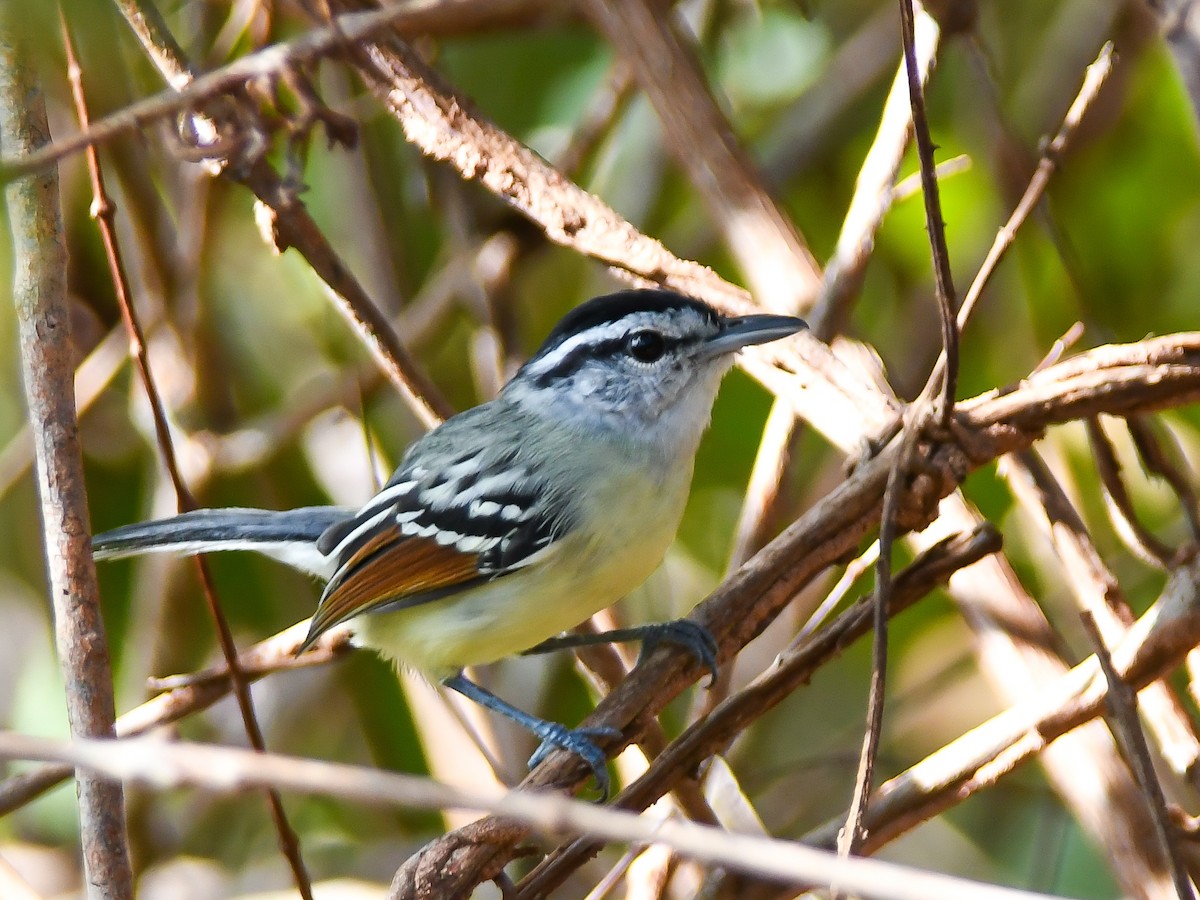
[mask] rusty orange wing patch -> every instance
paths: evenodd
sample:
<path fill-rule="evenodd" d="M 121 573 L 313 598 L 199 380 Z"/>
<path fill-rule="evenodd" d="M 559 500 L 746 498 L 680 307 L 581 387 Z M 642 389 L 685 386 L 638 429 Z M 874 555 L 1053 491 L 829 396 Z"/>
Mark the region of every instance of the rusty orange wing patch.
<path fill-rule="evenodd" d="M 410 598 L 418 602 L 421 595 L 441 596 L 446 590 L 484 579 L 478 568 L 478 554 L 461 552 L 452 546 L 444 546 L 429 538 L 404 535 L 395 527 L 380 530 L 341 565 L 329 583 L 313 618 L 302 651 L 329 629 L 340 623 L 385 604 Z"/>

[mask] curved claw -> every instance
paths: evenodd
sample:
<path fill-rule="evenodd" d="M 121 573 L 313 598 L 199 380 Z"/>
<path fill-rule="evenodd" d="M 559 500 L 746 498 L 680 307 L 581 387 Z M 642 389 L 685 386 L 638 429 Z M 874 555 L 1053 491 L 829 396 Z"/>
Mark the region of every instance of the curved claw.
<path fill-rule="evenodd" d="M 718 647 L 714 637 L 706 628 L 687 619 L 679 619 L 666 622 L 643 626 L 644 632 L 641 655 L 645 656 L 652 652 L 660 642 L 665 641 L 679 645 L 691 652 L 695 658 L 707 668 L 710 676 L 707 687 L 711 688 L 716 683 L 719 673 L 717 659 Z"/>
<path fill-rule="evenodd" d="M 528 768 L 533 769 L 555 750 L 560 749 L 575 753 L 587 763 L 601 792 L 601 802 L 608 800 L 610 785 L 607 768 L 607 755 L 594 741 L 618 738 L 622 735 L 618 729 L 608 726 L 584 727 L 572 729 L 554 722 L 544 722 L 545 727 L 538 730 L 536 734 L 544 740 L 528 761 Z"/>

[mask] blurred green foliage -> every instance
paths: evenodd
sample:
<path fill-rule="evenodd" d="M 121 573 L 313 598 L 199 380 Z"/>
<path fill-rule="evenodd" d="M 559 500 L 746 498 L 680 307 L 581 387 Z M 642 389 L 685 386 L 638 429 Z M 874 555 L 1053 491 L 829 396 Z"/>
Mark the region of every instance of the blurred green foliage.
<path fill-rule="evenodd" d="M 1085 324 L 1084 346 L 1195 327 L 1200 266 L 1200 168 L 1195 117 L 1166 50 L 1141 21 L 1077 0 L 983 4 L 975 36 L 947 37 L 928 95 L 939 160 L 965 153 L 971 168 L 944 180 L 942 195 L 955 277 L 962 293 L 1031 173 L 1041 136 L 1054 131 L 1103 39 L 1116 37 L 1118 68 L 1053 181 L 1047 201 L 1021 232 L 964 338 L 960 396 L 1020 380 L 1077 319 Z M 121 238 L 188 476 L 205 505 L 287 506 L 362 501 L 419 430 L 294 252 L 276 258 L 257 236 L 248 193 L 180 162 L 159 129 L 105 145 L 102 158 L 121 213 Z M 323 66 L 321 94 L 362 123 L 357 151 L 310 150 L 304 200 L 338 250 L 391 314 L 406 315 L 448 271 L 459 275 L 444 313 L 416 343 L 422 363 L 458 409 L 485 400 L 496 363 L 481 335 L 499 335 L 509 371 L 569 308 L 614 283 L 600 267 L 546 242 L 485 191 L 418 157 L 393 120 L 336 66 Z M 703 31 L 704 58 L 733 123 L 820 260 L 831 254 L 898 58 L 862 59 L 867 85 L 827 110 L 838 53 L 890 4 L 849 2 L 718 4 Z M 771 833 L 797 837 L 844 809 L 853 783 L 870 661 L 861 642 L 756 725 L 730 750 L 730 762 Z M 1118 896 L 1104 861 L 1033 766 L 890 846 L 884 856 L 1073 897 Z M 562 22 L 423 42 L 442 72 L 499 124 L 552 160 L 564 150 L 609 73 L 614 53 L 582 22 Z M 19 732 L 65 735 L 30 478 L 15 461 L 24 417 L 12 312 L 0 304 L 0 535 L 0 723 Z M 271 749 L 413 772 L 436 771 L 408 692 L 378 660 L 356 657 L 325 669 L 280 675 L 255 688 Z M 720 580 L 770 400 L 757 385 L 739 373 L 729 377 L 698 461 L 692 502 L 668 567 L 620 610 L 629 621 L 683 613 Z M 1001 707 L 976 665 L 970 632 L 945 597 L 933 596 L 896 621 L 883 774 L 898 772 Z M 741 281 L 706 208 L 666 152 L 653 110 L 635 95 L 578 174 L 580 181 L 674 251 Z M 100 568 L 121 711 L 146 698 L 145 677 L 196 669 L 216 660 L 212 630 L 189 565 L 121 562 Z M 129 803 L 136 862 L 143 873 L 187 856 L 210 859 L 230 894 L 288 884 L 268 818 L 259 798 L 135 793 Z M 884 222 L 848 332 L 877 349 L 899 394 L 915 395 L 940 347 L 923 210 L 919 194 L 899 201 Z M 81 419 L 96 530 L 172 511 L 139 387 L 124 364 Z M 384 881 L 411 849 L 447 827 L 438 816 L 308 799 L 287 801 L 314 875 Z M 309 615 L 317 586 L 265 560 L 232 556 L 212 561 L 222 602 L 242 646 Z M 162 87 L 115 13 L 98 0 L 70 9 L 95 117 Z M 1079 655 L 1085 651 L 1061 574 L 1001 478 L 989 469 L 970 478 L 965 492 L 1004 532 L 1016 571 Z M 81 159 L 62 164 L 62 185 L 81 352 L 118 324 L 110 281 L 92 222 Z M 1130 556 L 1108 525 L 1081 429 L 1052 431 L 1043 446 L 1137 610 L 1148 607 L 1163 579 Z M 490 676 L 543 715 L 573 724 L 594 702 L 567 659 L 499 665 Z M 69 788 L 0 821 L 0 840 L 72 849 L 75 834 Z M 250 49 L 246 33 L 214 59 L 229 4 L 162 4 L 174 32 L 209 66 Z M 841 478 L 841 457 L 804 431 L 787 481 L 787 521 Z M 30 20 L 56 134 L 74 129 L 59 40 L 40 12 Z M 472 271 L 473 247 L 500 231 L 519 247 L 491 295 Z M 228 701 L 178 726 L 188 738 L 245 743 Z M 1183 535 L 1174 498 L 1140 479 L 1133 490 L 1151 525 L 1175 540 Z M 769 663 L 798 625 L 787 616 L 749 651 L 739 682 Z M 1164 417 L 1193 459 L 1200 421 L 1192 410 Z M 274 28 L 285 38 L 303 27 L 282 10 Z M 673 732 L 686 723 L 686 701 L 664 717 Z M 531 747 L 504 746 L 511 774 Z M 0 241 L 0 283 L 10 279 L 10 247 Z M 304 413 L 312 396 L 326 396 L 325 412 Z"/>

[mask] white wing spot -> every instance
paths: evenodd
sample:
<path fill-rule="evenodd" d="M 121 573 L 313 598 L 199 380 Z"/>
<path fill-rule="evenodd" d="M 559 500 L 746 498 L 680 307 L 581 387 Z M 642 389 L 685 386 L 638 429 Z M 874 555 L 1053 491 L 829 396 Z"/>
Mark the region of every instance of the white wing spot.
<path fill-rule="evenodd" d="M 488 500 L 476 500 L 471 502 L 469 509 L 469 515 L 473 517 L 477 516 L 482 517 L 486 517 L 494 515 L 500 512 L 501 508 L 500 504 L 494 501 Z"/>
<path fill-rule="evenodd" d="M 456 547 L 460 552 L 467 553 L 475 553 L 489 548 L 497 543 L 499 539 L 479 536 L 464 536 L 457 542 Z"/>

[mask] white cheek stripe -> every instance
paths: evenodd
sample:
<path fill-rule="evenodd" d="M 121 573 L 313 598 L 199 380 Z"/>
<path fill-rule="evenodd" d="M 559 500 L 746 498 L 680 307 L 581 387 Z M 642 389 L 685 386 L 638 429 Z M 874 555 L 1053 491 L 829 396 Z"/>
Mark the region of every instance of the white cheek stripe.
<path fill-rule="evenodd" d="M 548 354 L 533 364 L 530 371 L 535 374 L 555 368 L 562 360 L 576 348 L 584 344 L 589 344 L 624 335 L 630 328 L 630 316 L 620 320 L 593 327 L 566 339 Z"/>

